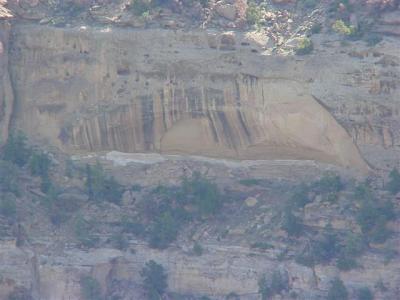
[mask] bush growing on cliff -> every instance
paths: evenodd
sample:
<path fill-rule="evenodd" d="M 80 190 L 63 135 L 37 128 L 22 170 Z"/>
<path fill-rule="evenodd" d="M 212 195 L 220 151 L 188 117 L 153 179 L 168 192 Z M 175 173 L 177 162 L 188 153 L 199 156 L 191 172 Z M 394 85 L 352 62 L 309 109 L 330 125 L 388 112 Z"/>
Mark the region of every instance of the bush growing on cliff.
<path fill-rule="evenodd" d="M 134 14 L 138 16 L 140 16 L 144 14 L 145 13 L 150 11 L 152 7 L 152 1 L 150 0 L 132 0 L 130 3 L 130 7 Z"/>
<path fill-rule="evenodd" d="M 96 201 L 108 201 L 117 204 L 121 203 L 122 197 L 123 189 L 121 185 L 116 181 L 114 177 L 106 175 L 104 170 L 98 161 L 95 166 L 86 165 L 86 186 L 89 198 L 89 200 Z"/>
<path fill-rule="evenodd" d="M 398 194 L 396 193 L 400 192 L 400 174 L 397 168 L 393 168 L 389 175 L 389 181 L 387 185 L 387 189 L 393 194 Z"/>
<path fill-rule="evenodd" d="M 288 208 L 284 211 L 282 219 L 282 229 L 286 231 L 287 232 L 289 236 L 293 236 L 297 237 L 298 236 L 302 233 L 303 229 L 303 225 L 300 218 L 294 215 L 290 208 Z"/>
<path fill-rule="evenodd" d="M 144 267 L 141 271 L 140 274 L 143 279 L 143 283 L 149 300 L 159 300 L 164 293 L 167 288 L 167 275 L 162 265 L 159 264 L 152 260 L 148 261 Z"/>
<path fill-rule="evenodd" d="M 11 192 L 15 194 L 19 194 L 18 179 L 18 170 L 16 166 L 12 163 L 8 161 L 6 161 L 0 160 L 0 189 L 4 192 Z"/>
<path fill-rule="evenodd" d="M 305 37 L 300 40 L 300 41 L 297 48 L 296 47 L 295 53 L 298 55 L 305 55 L 309 54 L 313 51 L 314 47 L 313 43 L 311 40 L 311 39 Z"/>
<path fill-rule="evenodd" d="M 274 271 L 272 274 L 270 279 L 267 278 L 265 274 L 260 278 L 258 282 L 259 292 L 261 295 L 262 300 L 266 300 L 270 298 L 275 295 L 282 293 L 283 291 L 287 291 L 289 289 L 289 285 L 287 276 L 285 276 L 279 271 Z"/>
<path fill-rule="evenodd" d="M 212 182 L 198 172 L 194 172 L 191 177 L 184 177 L 182 181 L 180 194 L 178 194 L 179 200 L 182 204 L 190 204 L 195 206 L 198 211 L 201 215 L 208 215 L 216 213 L 221 206 L 221 197 L 216 184 Z"/>
<path fill-rule="evenodd" d="M 204 251 L 202 246 L 197 242 L 196 241 L 193 247 L 193 253 L 197 256 L 201 256 L 203 254 L 203 250 Z"/>
<path fill-rule="evenodd" d="M 317 264 L 323 264 L 328 263 L 334 258 L 338 255 L 341 249 L 337 235 L 333 231 L 329 226 L 325 229 L 325 233 L 320 235 L 316 238 L 310 241 L 307 245 L 296 257 L 296 262 L 302 265 L 306 266 L 311 267 Z"/>
<path fill-rule="evenodd" d="M 126 250 L 129 246 L 129 242 L 128 240 L 123 233 L 117 233 L 111 237 L 111 242 L 114 247 L 120 250 Z"/>
<path fill-rule="evenodd" d="M 369 288 L 367 287 L 362 287 L 364 288 L 360 288 L 357 292 L 357 300 L 373 300 L 374 298 L 373 294 Z"/>
<path fill-rule="evenodd" d="M 101 288 L 99 282 L 94 278 L 90 276 L 83 276 L 80 280 L 81 292 L 84 300 L 99 300 L 103 299 L 102 295 L 101 294 Z"/>
<path fill-rule="evenodd" d="M 327 300 L 347 300 L 348 298 L 348 292 L 343 282 L 338 278 L 336 278 L 332 280 L 330 287 L 328 291 Z"/>
<path fill-rule="evenodd" d="M 163 249 L 167 247 L 170 243 L 176 239 L 180 226 L 180 224 L 177 219 L 172 216 L 170 212 L 165 212 L 159 217 L 157 219 L 150 231 L 150 246 L 156 248 Z"/>
<path fill-rule="evenodd" d="M 51 162 L 47 154 L 43 153 L 33 153 L 30 159 L 29 163 L 31 174 L 35 176 L 39 176 L 43 178 L 48 177 L 48 173 L 51 163 Z"/>
<path fill-rule="evenodd" d="M 15 164 L 20 167 L 23 167 L 28 162 L 32 152 L 31 148 L 27 144 L 27 137 L 20 131 L 16 133 L 11 133 L 6 143 L 3 148 L 2 158 L 7 161 L 9 161 Z"/>
<path fill-rule="evenodd" d="M 331 172 L 326 172 L 320 179 L 313 183 L 313 189 L 318 193 L 335 193 L 340 192 L 343 188 L 344 186 L 339 175 L 336 174 Z"/>
<path fill-rule="evenodd" d="M 16 214 L 16 198 L 14 194 L 10 193 L 5 193 L 7 194 L 0 195 L 0 214 L 7 218 L 14 219 L 14 218 Z"/>
<path fill-rule="evenodd" d="M 289 201 L 290 205 L 292 205 L 297 208 L 302 208 L 307 204 L 311 202 L 311 200 L 309 196 L 309 192 L 310 190 L 308 186 L 304 184 L 302 184 L 296 188 Z"/>
<path fill-rule="evenodd" d="M 356 30 L 354 26 L 350 26 L 346 24 L 343 20 L 336 20 L 332 26 L 332 28 L 335 32 L 345 36 L 350 36 L 354 34 L 355 34 Z"/>
<path fill-rule="evenodd" d="M 272 296 L 272 293 L 269 286 L 265 273 L 258 281 L 258 291 L 261 296 L 261 298 L 262 300 L 266 300 Z"/>
<path fill-rule="evenodd" d="M 318 5 L 319 1 L 317 0 L 301 0 L 300 2 L 303 6 L 304 8 L 309 9 L 313 9 Z"/>
<path fill-rule="evenodd" d="M 359 210 L 357 214 L 356 219 L 363 233 L 367 237 L 370 242 L 379 243 L 383 243 L 390 235 L 390 233 L 386 226 L 387 222 L 395 218 L 394 208 L 392 202 L 388 201 L 382 204 L 371 200 L 367 200 L 362 202 Z"/>
<path fill-rule="evenodd" d="M 201 220 L 217 212 L 222 205 L 221 195 L 216 184 L 210 181 L 209 179 L 195 171 L 192 176 L 182 178 L 181 186 L 176 186 L 170 187 L 159 185 L 148 194 L 148 198 L 139 204 L 139 208 L 142 213 L 142 224 L 148 224 L 145 233 L 148 238 L 151 247 L 162 249 L 166 248 L 171 242 L 175 240 L 181 227 L 190 220 L 195 219 Z"/>
<path fill-rule="evenodd" d="M 230 292 L 225 298 L 225 300 L 240 300 L 240 296 L 234 292 Z"/>
<path fill-rule="evenodd" d="M 247 8 L 246 13 L 246 19 L 248 24 L 251 25 L 255 25 L 256 27 L 260 27 L 264 21 L 264 17 L 265 11 L 262 7 L 258 6 L 256 3 L 252 2 L 251 1 Z"/>
<path fill-rule="evenodd" d="M 343 247 L 340 250 L 339 256 L 337 262 L 337 266 L 340 270 L 347 271 L 355 268 L 358 266 L 356 258 L 361 255 L 366 247 L 366 243 L 362 237 L 362 236 L 351 233 L 350 232 L 344 241 Z"/>
<path fill-rule="evenodd" d="M 312 245 L 312 249 L 315 263 L 328 263 L 339 253 L 340 249 L 339 241 L 337 235 L 335 234 L 330 226 L 326 226 L 325 233 L 313 241 Z"/>
<path fill-rule="evenodd" d="M 128 216 L 123 216 L 121 219 L 121 226 L 124 233 L 131 233 L 135 235 L 135 236 L 142 237 L 146 234 L 146 230 L 143 224 L 142 224 L 135 219 L 132 219 Z"/>
<path fill-rule="evenodd" d="M 93 247 L 97 244 L 98 240 L 98 238 L 96 237 L 91 233 L 92 225 L 91 223 L 85 220 L 80 216 L 78 216 L 75 222 L 74 227 L 75 235 L 79 243 L 85 247 L 89 248 Z"/>

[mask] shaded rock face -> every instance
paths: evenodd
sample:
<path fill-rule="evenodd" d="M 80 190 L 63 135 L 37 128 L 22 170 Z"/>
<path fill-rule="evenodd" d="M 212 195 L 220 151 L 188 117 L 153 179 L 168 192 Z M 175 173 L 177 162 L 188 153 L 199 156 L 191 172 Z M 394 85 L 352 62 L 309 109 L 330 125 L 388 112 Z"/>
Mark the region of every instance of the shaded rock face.
<path fill-rule="evenodd" d="M 226 299 L 226 295 L 233 292 L 248 300 L 260 299 L 258 292 L 258 279 L 264 274 L 270 275 L 277 270 L 288 275 L 288 284 L 291 290 L 296 291 L 300 299 L 323 299 L 329 288 L 331 279 L 340 274 L 350 293 L 350 299 L 355 299 L 356 290 L 367 283 L 373 283 L 383 280 L 392 291 L 386 294 L 387 298 L 377 296 L 377 299 L 393 299 L 396 285 L 399 281 L 398 262 L 384 266 L 382 262 L 371 256 L 366 258 L 368 262 L 364 269 L 338 273 L 333 266 L 319 266 L 313 269 L 299 265 L 293 262 L 278 262 L 274 251 L 261 252 L 238 246 L 226 246 L 206 245 L 206 253 L 200 257 L 191 256 L 179 249 L 171 248 L 167 252 L 151 249 L 139 244 L 135 244 L 135 254 L 107 248 L 84 251 L 78 249 L 66 250 L 60 255 L 34 257 L 30 250 L 14 248 L 10 245 L 1 247 L 3 257 L 14 263 L 0 266 L 3 275 L 16 279 L 2 282 L 0 286 L 0 294 L 3 298 L 16 287 L 27 286 L 34 299 L 82 299 L 80 281 L 81 276 L 89 274 L 99 282 L 103 295 L 112 295 L 116 291 L 123 295 L 121 299 L 146 299 L 142 288 L 137 284 L 142 282 L 140 271 L 148 260 L 153 259 L 168 269 L 168 287 L 170 291 L 186 294 L 208 295 L 216 299 Z"/>
<path fill-rule="evenodd" d="M 9 72 L 8 71 L 8 58 L 9 36 L 11 27 L 8 21 L 0 20 L 0 144 L 6 140 L 8 135 L 8 130 L 11 116 L 13 109 L 13 95 Z"/>
<path fill-rule="evenodd" d="M 117 150 L 125 152 L 151 152 L 189 154 L 245 159 L 312 159 L 365 170 L 367 166 L 349 134 L 311 94 L 309 85 L 305 80 L 305 62 L 294 59 L 252 55 L 245 37 L 228 33 L 218 35 L 204 32 L 177 32 L 162 30 L 148 30 L 138 31 L 115 29 L 61 29 L 33 26 L 17 26 L 14 31 L 11 68 L 18 106 L 16 113 L 16 124 L 33 138 L 59 147 L 67 152 L 86 151 Z"/>

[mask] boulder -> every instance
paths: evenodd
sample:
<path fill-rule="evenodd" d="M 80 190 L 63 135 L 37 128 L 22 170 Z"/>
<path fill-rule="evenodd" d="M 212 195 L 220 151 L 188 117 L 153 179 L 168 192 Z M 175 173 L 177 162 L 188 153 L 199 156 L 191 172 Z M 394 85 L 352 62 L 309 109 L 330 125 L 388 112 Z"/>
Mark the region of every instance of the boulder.
<path fill-rule="evenodd" d="M 215 9 L 218 15 L 227 19 L 231 21 L 234 21 L 236 18 L 236 8 L 235 6 L 231 4 L 227 4 L 221 3 L 220 2 L 216 4 Z"/>

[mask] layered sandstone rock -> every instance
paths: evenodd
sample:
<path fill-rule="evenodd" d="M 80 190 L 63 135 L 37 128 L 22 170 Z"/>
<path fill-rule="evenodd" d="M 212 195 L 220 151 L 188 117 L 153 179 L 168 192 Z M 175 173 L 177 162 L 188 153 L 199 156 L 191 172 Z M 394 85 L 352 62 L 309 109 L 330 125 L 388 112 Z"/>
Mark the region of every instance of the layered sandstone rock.
<path fill-rule="evenodd" d="M 13 109 L 13 95 L 12 88 L 8 68 L 9 60 L 8 62 L 9 42 L 9 38 L 11 26 L 8 20 L 13 17 L 10 11 L 4 7 L 5 1 L 0 1 L 0 145 L 7 139 L 10 120 Z"/>
<path fill-rule="evenodd" d="M 298 60 L 292 57 L 278 57 L 255 54 L 245 35 L 231 33 L 187 32 L 160 30 L 86 29 L 59 29 L 51 27 L 30 25 L 18 26 L 14 29 L 11 71 L 18 101 L 16 116 L 18 126 L 37 140 L 57 146 L 68 152 L 114 150 L 126 152 L 153 152 L 191 154 L 242 159 L 312 159 L 364 170 L 368 168 L 351 137 L 311 92 L 314 67 L 312 60 Z"/>
<path fill-rule="evenodd" d="M 101 284 L 102 293 L 110 295 L 113 291 L 113 284 L 127 282 L 128 286 L 123 288 L 125 294 L 135 293 L 136 297 L 132 298 L 126 295 L 124 299 L 144 299 L 143 290 L 134 284 L 141 282 L 140 272 L 146 262 L 152 259 L 164 266 L 168 272 L 168 286 L 170 291 L 185 294 L 207 295 L 216 299 L 225 299 L 226 295 L 233 292 L 248 300 L 259 299 L 258 288 L 258 280 L 262 274 L 271 275 L 276 269 L 288 275 L 290 289 L 297 292 L 300 299 L 319 299 L 325 295 L 329 287 L 331 278 L 339 275 L 337 269 L 331 266 L 318 266 L 314 269 L 302 266 L 290 261 L 280 262 L 276 260 L 277 251 L 258 251 L 239 246 L 204 245 L 205 253 L 200 257 L 191 255 L 179 248 L 170 248 L 166 251 L 150 249 L 140 244 L 135 244 L 135 254 L 114 249 L 101 248 L 88 251 L 76 249 L 66 250 L 58 254 L 34 256 L 29 250 L 2 245 L 1 248 L 3 257 L 8 259 L 9 264 L 0 266 L 4 278 L 15 278 L 15 280 L 4 282 L 0 285 L 0 292 L 8 293 L 16 287 L 21 286 L 28 287 L 35 299 L 49 300 L 54 299 L 81 299 L 80 277 L 90 275 Z M 361 287 L 368 283 L 384 282 L 390 290 L 395 290 L 399 281 L 398 260 L 384 267 L 382 260 L 372 256 L 366 256 L 363 260 L 364 268 L 340 274 L 345 282 L 350 294 L 354 295 L 357 288 Z"/>

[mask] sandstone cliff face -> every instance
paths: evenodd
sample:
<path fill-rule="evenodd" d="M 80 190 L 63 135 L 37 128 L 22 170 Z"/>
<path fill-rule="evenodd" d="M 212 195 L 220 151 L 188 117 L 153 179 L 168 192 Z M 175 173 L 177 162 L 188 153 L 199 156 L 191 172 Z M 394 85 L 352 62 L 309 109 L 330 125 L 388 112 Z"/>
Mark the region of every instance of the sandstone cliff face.
<path fill-rule="evenodd" d="M 239 246 L 204 245 L 206 253 L 199 257 L 188 255 L 188 252 L 178 248 L 170 248 L 166 251 L 158 251 L 139 244 L 135 244 L 135 253 L 123 252 L 115 249 L 103 248 L 87 251 L 76 249 L 66 249 L 61 253 L 35 257 L 28 248 L 19 249 L 10 245 L 1 245 L 2 259 L 7 259 L 10 264 L 1 267 L 4 278 L 15 278 L 0 285 L 0 295 L 7 295 L 16 286 L 27 286 L 36 299 L 48 300 L 57 299 L 82 299 L 80 281 L 81 276 L 89 274 L 101 284 L 103 294 L 112 293 L 114 283 L 128 283 L 119 293 L 126 299 L 145 299 L 143 292 L 136 284 L 141 282 L 140 272 L 146 261 L 152 259 L 163 265 L 168 271 L 168 286 L 170 291 L 185 294 L 207 295 L 217 299 L 225 299 L 226 295 L 233 292 L 248 300 L 260 299 L 258 292 L 258 279 L 264 274 L 272 274 L 276 269 L 289 275 L 289 289 L 297 292 L 299 299 L 322 299 L 329 288 L 331 278 L 339 275 L 345 281 L 351 295 L 355 295 L 356 289 L 368 283 L 372 285 L 382 280 L 388 289 L 395 291 L 400 280 L 398 260 L 385 267 L 380 259 L 369 256 L 362 260 L 369 263 L 365 269 L 339 273 L 333 266 L 319 266 L 313 269 L 299 265 L 292 261 L 278 263 L 276 251 L 258 251 Z M 386 296 L 375 293 L 376 299 L 394 299 L 392 293 Z"/>
<path fill-rule="evenodd" d="M 332 58 L 305 59 L 259 55 L 246 35 L 229 33 L 191 32 L 160 30 L 86 29 L 60 29 L 43 26 L 18 26 L 14 29 L 11 70 L 18 104 L 16 119 L 17 126 L 39 141 L 52 144 L 68 152 L 112 150 L 127 152 L 152 152 L 192 154 L 243 159 L 313 159 L 359 169 L 365 171 L 367 167 L 350 135 L 312 95 L 312 81 L 323 80 L 329 68 L 316 71 L 317 66 L 324 66 Z"/>
<path fill-rule="evenodd" d="M 4 20 L 0 20 L 0 145 L 7 139 L 11 116 L 13 109 L 14 99 L 13 94 L 8 68 L 9 37 L 11 26 L 8 22 Z"/>
<path fill-rule="evenodd" d="M 331 163 L 364 171 L 369 169 L 368 164 L 375 168 L 391 167 L 399 162 L 400 130 L 399 105 L 399 41 L 395 38 L 387 38 L 372 49 L 359 42 L 347 47 L 340 45 L 339 41 L 313 37 L 316 46 L 315 55 L 303 57 L 267 55 L 250 36 L 242 33 L 194 31 L 190 32 L 155 29 L 143 30 L 104 28 L 59 28 L 35 25 L 15 25 L 12 31 L 10 51 L 7 51 L 9 26 L 4 24 L 0 36 L 4 51 L 0 55 L 0 126 L 2 138 L 6 138 L 12 114 L 14 124 L 36 142 L 57 147 L 69 154 L 116 150 L 124 152 L 149 152 L 190 154 L 239 159 L 308 159 Z M 136 254 L 101 248 L 87 252 L 72 247 L 50 252 L 36 240 L 37 245 L 16 248 L 13 243 L 3 241 L 0 246 L 1 270 L 7 280 L 0 281 L 0 299 L 19 286 L 26 286 L 36 299 L 80 299 L 80 275 L 89 273 L 101 283 L 104 291 L 111 288 L 113 280 L 126 281 L 129 287 L 140 281 L 139 271 L 146 260 L 155 259 L 168 269 L 170 290 L 175 292 L 205 294 L 223 298 L 230 292 L 241 294 L 246 299 L 257 299 L 257 281 L 260 275 L 279 268 L 290 273 L 290 286 L 305 299 L 317 299 L 325 295 L 329 280 L 339 272 L 334 266 L 324 266 L 313 269 L 300 266 L 292 261 L 278 262 L 275 251 L 258 252 L 247 247 L 205 244 L 206 253 L 200 258 L 191 256 L 186 249 L 171 248 L 164 252 L 149 249 L 143 245 L 134 243 Z M 386 267 L 376 256 L 362 257 L 366 262 L 366 268 L 340 274 L 354 292 L 356 288 L 383 280 L 393 294 L 400 280 L 398 260 Z M 294 173 L 293 163 L 289 163 L 284 173 L 296 177 L 304 176 L 303 171 Z M 275 167 L 266 167 L 257 175 L 266 177 L 262 172 L 273 172 Z M 35 247 L 43 251 L 40 255 L 31 252 Z M 166 167 L 153 172 L 164 175 Z M 158 184 L 158 177 L 154 176 L 152 183 Z M 278 171 L 270 177 L 281 177 Z M 132 299 L 141 299 L 144 295 L 138 295 Z"/>

